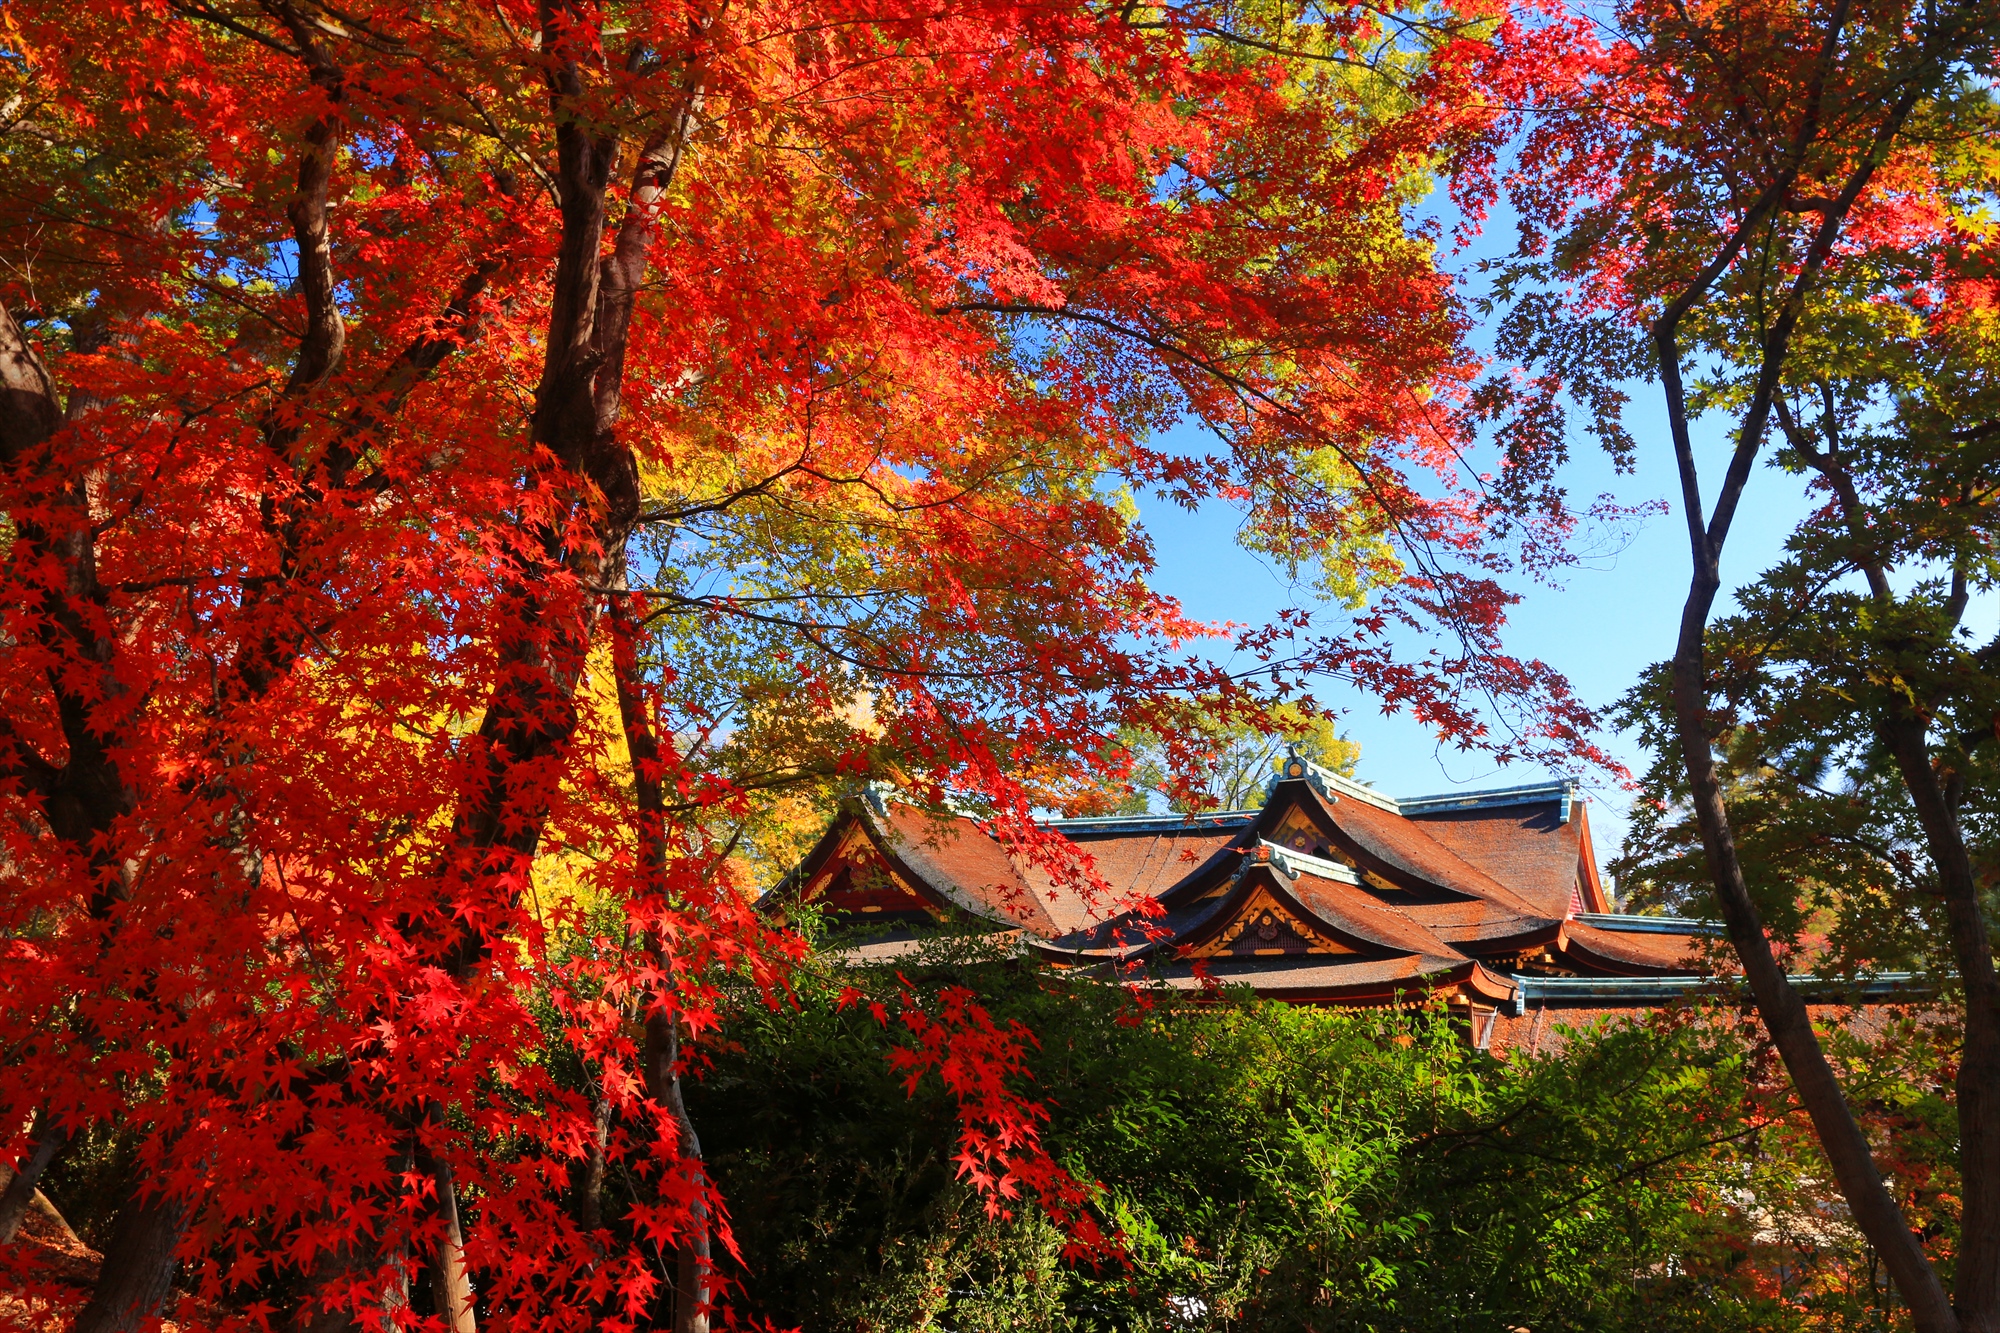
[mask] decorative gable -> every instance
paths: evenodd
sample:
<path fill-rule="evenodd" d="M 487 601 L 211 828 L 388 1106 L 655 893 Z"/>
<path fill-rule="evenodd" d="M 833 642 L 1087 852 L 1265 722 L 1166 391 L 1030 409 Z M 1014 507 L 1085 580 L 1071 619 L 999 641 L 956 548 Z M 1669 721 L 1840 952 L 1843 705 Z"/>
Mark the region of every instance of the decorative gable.
<path fill-rule="evenodd" d="M 1285 812 L 1265 836 L 1266 840 L 1282 848 L 1324 860 L 1332 861 L 1353 868 L 1355 859 L 1344 850 L 1333 845 L 1311 816 L 1296 804 Z"/>
<path fill-rule="evenodd" d="M 864 831 L 857 826 L 848 828 L 814 877 L 802 888 L 801 899 L 819 904 L 825 911 L 843 916 L 942 919 L 943 914 L 927 895 L 919 893 L 884 861 Z"/>
<path fill-rule="evenodd" d="M 1349 955 L 1356 951 L 1332 942 L 1302 922 L 1294 913 L 1261 887 L 1246 897 L 1223 928 L 1205 942 L 1188 951 L 1192 957 L 1238 957 L 1304 955 Z"/>

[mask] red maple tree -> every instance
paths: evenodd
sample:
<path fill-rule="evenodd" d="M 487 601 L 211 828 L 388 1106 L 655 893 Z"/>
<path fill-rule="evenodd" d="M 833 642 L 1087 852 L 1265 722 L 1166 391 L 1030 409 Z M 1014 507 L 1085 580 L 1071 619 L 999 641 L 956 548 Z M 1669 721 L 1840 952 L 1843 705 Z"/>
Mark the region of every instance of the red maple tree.
<path fill-rule="evenodd" d="M 971 800 L 1027 855 L 1056 856 L 1030 818 L 1037 802 L 1120 774 L 1115 728 L 1140 721 L 1175 739 L 1193 699 L 1248 713 L 1315 672 L 1344 675 L 1462 742 L 1575 754 L 1585 716 L 1550 670 L 1502 654 L 1504 509 L 1463 467 L 1477 413 L 1462 315 L 1408 211 L 1440 166 L 1476 186 L 1494 158 L 1490 13 L 1392 22 L 1362 7 L 1260 17 L 1206 4 L 1147 9 L 981 0 L 929 8 L 819 0 L 772 11 L 711 0 L 407 5 L 300 0 L 95 1 L 7 9 L 0 193 L 0 505 L 9 520 L 0 721 L 3 1149 L 20 1167 L 0 1210 L 10 1235 L 47 1164 L 89 1125 L 116 1123 L 145 1143 L 80 1330 L 136 1329 L 160 1309 L 179 1260 L 211 1308 L 258 1326 L 594 1326 L 652 1323 L 676 1284 L 681 1328 L 704 1320 L 707 1245 L 728 1235 L 677 1090 L 723 972 L 778 990 L 797 945 L 750 912 L 718 828 L 799 764 L 753 781 L 712 761 L 729 734 L 793 725 L 820 774 L 897 774 L 921 798 Z M 1334 629 L 1294 618 L 1242 637 L 1260 687 L 1200 657 L 1201 626 L 1148 584 L 1152 553 L 1119 488 L 1244 504 L 1254 545 L 1283 552 L 1356 609 Z M 966 1005 L 910 1021 L 913 1077 L 935 1068 L 966 1096 L 969 1168 L 1000 1198 L 1025 1182 L 1085 1227 L 1084 1196 L 1040 1152 L 1003 1033 Z M 1450 649 L 1406 660 L 1391 641 L 1399 627 L 1444 626 Z M 1204 457 L 1159 442 L 1184 417 L 1219 437 Z M 581 1088 L 537 1056 L 552 1029 L 583 1064 Z M 1486 735 L 1490 699 L 1532 721 L 1516 738 Z M 603 1215 L 606 1172 L 631 1182 L 629 1210 Z"/>

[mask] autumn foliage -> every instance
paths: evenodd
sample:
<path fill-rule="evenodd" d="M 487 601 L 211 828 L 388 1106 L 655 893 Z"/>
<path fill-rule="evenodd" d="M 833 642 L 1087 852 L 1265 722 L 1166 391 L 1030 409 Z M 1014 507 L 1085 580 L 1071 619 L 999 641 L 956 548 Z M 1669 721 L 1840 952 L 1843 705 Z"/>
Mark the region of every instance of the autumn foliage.
<path fill-rule="evenodd" d="M 0 508 L 7 518 L 0 704 L 3 1151 L 24 1166 L 8 1210 L 77 1135 L 114 1122 L 145 1144 L 84 1329 L 136 1328 L 161 1304 L 176 1256 L 209 1311 L 256 1326 L 628 1327 L 697 1316 L 706 1244 L 729 1241 L 678 1090 L 688 1048 L 713 1028 L 715 978 L 741 976 L 779 1000 L 797 946 L 747 909 L 742 838 L 766 792 L 891 775 L 924 799 L 968 802 L 1036 857 L 1035 806 L 1096 801 L 1130 769 L 1117 729 L 1142 724 L 1188 756 L 1190 698 L 1249 718 L 1310 671 L 1340 674 L 1454 737 L 1523 752 L 1588 750 L 1559 677 L 1499 652 L 1508 516 L 1463 465 L 1480 412 L 1462 314 L 1411 211 L 1439 171 L 1476 196 L 1495 155 L 1490 13 L 1044 3 L 502 4 L 111 3 L 10 5 L 0 26 Z M 1243 505 L 1249 541 L 1292 562 L 1352 612 L 1243 632 L 1259 687 L 1203 659 L 1204 627 L 1155 590 L 1130 493 Z M 967 1056 L 950 1014 L 924 1021 L 911 1074 L 971 1078 L 970 1165 L 1002 1200 L 1024 1180 L 1050 1198 L 1086 1196 L 1041 1156 L 1005 1049 Z M 552 1020 L 587 1068 L 573 1086 L 533 1055 Z M 1447 649 L 1406 659 L 1390 631 L 1441 624 Z M 1209 429 L 1212 453 L 1175 448 L 1163 432 L 1185 418 Z M 595 1190 L 613 1172 L 631 1204 L 605 1216 Z M 1526 723 L 1489 733 L 1490 701 Z"/>
<path fill-rule="evenodd" d="M 1599 25 L 1552 4 L 1088 4 L 1087 0 L 397 2 L 393 0 L 25 0 L 0 10 L 0 1150 L 19 1170 L 0 1198 L 0 1239 L 11 1237 L 49 1164 L 108 1126 L 138 1145 L 83 1333 L 142 1328 L 180 1280 L 202 1320 L 254 1328 L 701 1328 L 735 1244 L 684 1090 L 725 1019 L 789 1006 L 805 944 L 751 909 L 786 859 L 785 817 L 870 780 L 979 816 L 1011 850 L 1111 897 L 1033 815 L 1118 808 L 1143 757 L 1185 808 L 1221 738 L 1326 731 L 1309 688 L 1330 678 L 1501 757 L 1594 761 L 1589 717 L 1547 665 L 1504 653 L 1505 580 L 1561 568 L 1580 518 L 1559 477 L 1576 405 L 1623 459 L 1627 386 L 1662 373 L 1697 567 L 1676 683 L 1647 717 L 1691 765 L 1666 800 L 1707 803 L 1666 842 L 1691 860 L 1695 826 L 1776 1040 L 1851 1202 L 1927 1327 L 1976 1327 L 2000 1310 L 2000 1228 L 1952 1248 L 1949 1215 L 2000 1218 L 2000 996 L 1964 838 L 1934 818 L 1881 837 L 1925 850 L 1959 916 L 1907 949 L 1970 986 L 1961 1175 L 1910 1156 L 1888 1194 L 1802 1003 L 1789 1012 L 1751 889 L 1712 852 L 1728 824 L 1711 741 L 1728 728 L 1755 801 L 1776 791 L 1750 736 L 1809 746 L 1868 706 L 1880 809 L 1931 811 L 1999 706 L 1940 613 L 1991 581 L 1989 432 L 1992 299 L 1990 81 L 2000 43 L 1985 5 L 1621 4 Z M 956 1171 L 991 1219 L 1057 1219 L 1065 1257 L 1115 1273 L 1124 1241 L 1097 1185 L 1055 1161 L 1034 1034 L 963 989 L 897 985 L 869 998 L 896 1080 L 952 1108 Z M 1147 504 L 1233 504 L 1245 541 L 1319 595 L 1271 625 L 1204 625 L 1155 587 Z M 1772 423 L 1828 499 L 1797 565 L 1726 627 L 1707 624 L 1727 525 Z M 1521 246 L 1491 267 L 1498 365 L 1469 350 L 1472 309 L 1439 260 L 1506 199 Z M 1718 508 L 1706 515 L 1687 420 L 1710 409 L 1740 425 Z M 1881 583 L 1824 639 L 1797 613 L 1852 573 Z M 1893 626 L 1821 697 L 1795 684 L 1853 646 L 1850 621 Z M 1754 1132 L 1799 1133 L 1762 1048 Z M 31 1300 L 52 1290 L 28 1250 L 3 1247 L 0 1277 Z M 1916 698 L 1965 733 L 1932 756 Z M 1947 571 L 1906 595 L 1889 573 Z"/>
<path fill-rule="evenodd" d="M 2000 1328 L 2000 977 L 1993 960 L 1991 849 L 1984 811 L 1996 699 L 1966 607 L 1993 586 L 1990 486 L 1993 224 L 2000 183 L 1992 152 L 2000 19 L 1990 4 L 1653 4 L 1619 6 L 1616 39 L 1586 59 L 1601 72 L 1534 97 L 1538 112 L 1514 195 L 1526 225 L 1500 286 L 1511 305 L 1501 342 L 1594 408 L 1600 435 L 1626 449 L 1621 376 L 1657 377 L 1687 533 L 1690 573 L 1674 654 L 1634 695 L 1631 713 L 1668 765 L 1653 786 L 1676 806 L 1644 822 L 1699 838 L 1703 905 L 1726 921 L 1733 950 L 1846 1201 L 1921 1333 Z M 1962 1047 L 1953 1070 L 1961 1215 L 1957 1246 L 1941 1243 L 1863 1122 L 1868 1108 L 1847 1093 L 1778 945 L 1796 942 L 1809 911 L 1831 929 L 1840 966 L 1914 959 L 1952 995 Z M 1816 512 L 1786 535 L 1784 559 L 1726 602 L 1723 565 L 1732 531 L 1757 521 L 1759 462 L 1807 477 Z M 1861 870 L 1823 889 L 1811 860 L 1765 861 L 1776 839 L 1800 834 L 1798 799 L 1807 801 L 1814 859 L 1846 842 Z M 1696 426 L 1705 418 L 1724 434 L 1720 465 L 1705 462 Z M 1852 834 L 1867 819 L 1887 823 L 1888 837 Z"/>
<path fill-rule="evenodd" d="M 804 945 L 749 905 L 786 859 L 785 813 L 870 780 L 976 814 L 1017 854 L 1090 883 L 1035 812 L 1111 809 L 1132 796 L 1137 736 L 1183 806 L 1222 737 L 1319 728 L 1309 685 L 1332 678 L 1499 756 L 1594 761 L 1589 715 L 1550 667 L 1503 651 L 1507 579 L 1562 568 L 1579 518 L 1559 479 L 1575 405 L 1623 457 L 1625 385 L 1661 369 L 1687 477 L 1689 410 L 1742 410 L 1728 510 L 1774 417 L 1801 461 L 1833 446 L 1790 413 L 1808 384 L 1857 379 L 1828 349 L 1892 315 L 1913 365 L 1991 322 L 1991 268 L 1961 200 L 1994 178 L 1966 125 L 1995 45 L 1984 7 L 1623 4 L 1602 28 L 1550 4 L 1457 3 L 1406 12 L 1333 4 L 674 0 L 356 0 L 26 0 L 0 20 L 0 990 L 2 1238 L 11 1237 L 49 1163 L 107 1125 L 141 1145 L 80 1333 L 144 1326 L 179 1272 L 211 1322 L 304 1329 L 700 1327 L 734 1241 L 683 1091 L 729 1004 L 786 1005 Z M 962 990 L 880 998 L 899 1076 L 952 1102 L 960 1171 L 995 1217 L 1029 1205 L 1062 1222 L 1071 1257 L 1117 1261 L 1101 1193 L 1053 1159 L 1031 1035 Z M 1271 626 L 1203 625 L 1155 587 L 1143 505 L 1235 505 L 1244 541 L 1319 595 Z M 1522 226 L 1520 250 L 1494 266 L 1498 365 L 1470 351 L 1471 309 L 1439 260 L 1504 198 Z M 1924 391 L 1879 390 L 1917 418 L 1962 385 L 1933 365 Z M 1689 676 L 1681 729 L 1706 754 L 1707 677 Z M 1687 489 L 1699 575 L 1727 532 L 1704 531 L 1698 477 Z M 1812 1037 L 1802 1006 L 1778 1041 L 1795 1076 Z M 46 1276 L 9 1246 L 3 1276 L 32 1297 Z M 1934 556 L 1943 528 L 1931 512 L 1899 559 Z M 1712 382 L 1680 384 L 1689 347 L 1715 354 Z M 1943 1293 L 1923 1251 L 1905 1238 L 1907 1276 Z M 1984 1169 L 1979 1207 L 2000 1216 L 2000 1169 Z M 1698 663 L 1709 608 L 1684 633 Z"/>

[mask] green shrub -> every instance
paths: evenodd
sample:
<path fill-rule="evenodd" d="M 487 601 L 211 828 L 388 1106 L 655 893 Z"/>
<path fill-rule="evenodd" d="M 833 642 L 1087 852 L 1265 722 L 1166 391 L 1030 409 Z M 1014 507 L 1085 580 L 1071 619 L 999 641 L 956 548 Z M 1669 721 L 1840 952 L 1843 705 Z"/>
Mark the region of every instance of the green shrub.
<path fill-rule="evenodd" d="M 1032 1093 L 1050 1103 L 1045 1142 L 1079 1179 L 1096 1185 L 1099 1216 L 1122 1236 L 1127 1263 L 1094 1269 L 1060 1262 L 1062 1235 L 1032 1204 L 996 1220 L 954 1172 L 955 1107 L 945 1091 L 926 1083 L 911 1096 L 887 1059 L 900 1030 L 837 996 L 851 986 L 895 1008 L 899 974 L 832 968 L 803 977 L 795 1006 L 774 1009 L 745 996 L 692 1090 L 692 1111 L 728 1203 L 741 1258 L 731 1315 L 821 1333 L 923 1329 L 1533 1330 L 1784 1329 L 1805 1317 L 1748 1257 L 1766 1176 L 1797 1177 L 1799 1165 L 1759 1153 L 1754 1059 L 1732 1026 L 1675 1015 L 1578 1034 L 1559 1055 L 1502 1062 L 1472 1049 L 1441 1006 L 1369 1011 L 1286 1006 L 1235 994 L 1199 1003 L 943 950 L 900 972 L 919 994 L 950 984 L 971 987 L 998 1020 L 1018 1019 L 1038 1036 Z"/>

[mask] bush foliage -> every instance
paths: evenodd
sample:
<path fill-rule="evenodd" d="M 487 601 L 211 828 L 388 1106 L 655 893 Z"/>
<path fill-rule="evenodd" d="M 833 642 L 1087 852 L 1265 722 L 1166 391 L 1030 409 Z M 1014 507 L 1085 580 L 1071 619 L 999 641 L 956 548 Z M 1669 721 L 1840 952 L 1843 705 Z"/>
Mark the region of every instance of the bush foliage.
<path fill-rule="evenodd" d="M 916 1329 L 1534 1330 L 1892 1328 L 1896 1316 L 1839 1210 L 1818 1190 L 1819 1169 L 1767 1052 L 1732 1011 L 1677 1010 L 1572 1034 L 1560 1052 L 1502 1060 L 1473 1049 L 1443 1006 L 1361 1010 L 1290 1006 L 1222 992 L 1200 1000 L 1082 980 L 942 946 L 900 968 L 809 973 L 791 1007 L 741 1002 L 694 1093 L 693 1111 L 730 1208 L 737 1255 L 727 1317 L 822 1333 Z M 891 1055 L 906 1040 L 896 1007 L 950 986 L 970 988 L 998 1023 L 1019 1022 L 1034 1034 L 1033 1083 L 1051 1110 L 1043 1138 L 1078 1179 L 1094 1182 L 1100 1217 L 1123 1241 L 1120 1262 L 1063 1263 L 1063 1233 L 1029 1203 L 992 1217 L 954 1169 L 958 1116 L 949 1092 L 926 1081 L 909 1090 Z M 1905 1149 L 1919 1156 L 1937 1140 L 1906 1116 Z"/>

